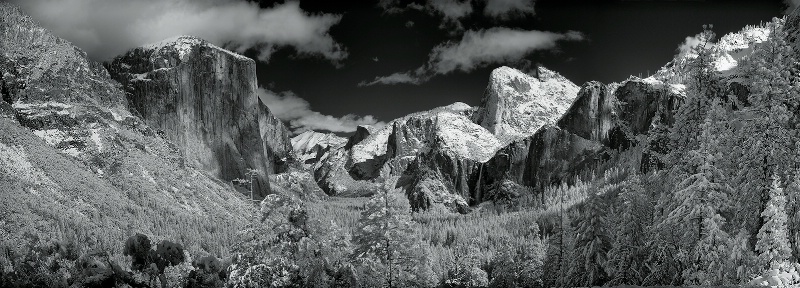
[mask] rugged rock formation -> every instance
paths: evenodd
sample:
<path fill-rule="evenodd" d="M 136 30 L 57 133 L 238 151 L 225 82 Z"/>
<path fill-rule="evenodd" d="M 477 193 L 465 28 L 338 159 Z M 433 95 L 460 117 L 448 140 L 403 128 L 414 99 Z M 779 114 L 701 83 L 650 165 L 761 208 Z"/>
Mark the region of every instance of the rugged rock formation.
<path fill-rule="evenodd" d="M 665 125 L 671 125 L 674 121 L 673 114 L 682 100 L 685 87 L 680 84 L 667 84 L 651 78 L 644 79 L 632 78 L 620 84 L 613 83 L 607 86 L 595 81 L 584 84 L 577 98 L 573 104 L 557 123 L 559 127 L 586 139 L 599 142 L 613 149 L 629 147 L 636 135 L 647 133 L 652 124 L 656 120 Z"/>
<path fill-rule="evenodd" d="M 372 126 L 358 125 L 355 133 L 349 137 L 345 146 L 345 149 L 352 149 L 353 146 L 359 143 L 371 135 L 372 134 L 371 130 Z"/>
<path fill-rule="evenodd" d="M 313 167 L 330 149 L 342 146 L 347 140 L 346 138 L 340 137 L 332 133 L 322 133 L 311 131 L 306 131 L 292 138 L 291 141 L 294 152 L 297 157 L 307 169 Z"/>
<path fill-rule="evenodd" d="M 437 205 L 442 205 L 449 210 L 467 213 L 469 205 L 479 203 L 471 191 L 477 190 L 478 181 L 476 172 L 480 166 L 480 162 L 475 160 L 463 157 L 454 152 L 434 146 L 430 151 L 418 155 L 408 166 L 399 179 L 396 185 L 404 190 L 409 199 L 412 208 L 416 210 L 423 209 L 429 209 Z"/>
<path fill-rule="evenodd" d="M 109 66 L 112 76 L 122 83 L 127 93 L 130 108 L 143 118 L 147 124 L 161 131 L 185 153 L 187 160 L 224 180 L 247 179 L 247 172 L 254 168 L 258 175 L 253 178 L 255 195 L 260 198 L 270 193 L 266 175 L 282 172 L 293 158 L 293 154 L 288 132 L 281 122 L 272 115 L 256 94 L 257 86 L 254 61 L 250 59 L 217 47 L 203 40 L 192 37 L 183 36 L 135 49 L 115 59 Z"/>
<path fill-rule="evenodd" d="M 475 116 L 475 122 L 493 133 L 505 144 L 517 139 L 529 136 L 536 132 L 539 128 L 547 124 L 553 124 L 564 113 L 578 93 L 579 87 L 559 74 L 542 67 L 537 68 L 535 78 L 520 71 L 507 67 L 501 67 L 492 71 L 480 110 Z"/>
<path fill-rule="evenodd" d="M 415 113 L 392 121 L 382 128 L 374 131 L 359 142 L 352 139 L 360 136 L 354 135 L 351 139 L 352 148 L 343 147 L 329 152 L 315 168 L 315 178 L 326 193 L 333 195 L 361 195 L 364 190 L 374 189 L 375 184 L 394 177 L 414 174 L 406 171 L 422 153 L 440 153 L 458 161 L 466 159 L 471 163 L 477 163 L 489 159 L 500 146 L 495 137 L 484 128 L 472 122 L 470 117 L 476 110 L 462 102 L 423 112 Z M 464 176 L 454 171 L 438 174 L 442 183 Z M 462 192 L 456 193 L 453 189 L 440 191 L 456 195 L 461 194 L 468 195 L 468 189 L 464 188 Z M 422 161 L 417 166 L 434 167 L 433 163 Z"/>
<path fill-rule="evenodd" d="M 552 126 L 548 126 L 539 130 L 531 139 L 525 171 L 523 171 L 521 185 L 536 188 L 540 191 L 547 186 L 560 183 L 564 181 L 571 182 L 572 178 L 583 170 L 592 166 L 602 160 L 603 146 L 593 141 L 588 140 L 562 129 Z"/>

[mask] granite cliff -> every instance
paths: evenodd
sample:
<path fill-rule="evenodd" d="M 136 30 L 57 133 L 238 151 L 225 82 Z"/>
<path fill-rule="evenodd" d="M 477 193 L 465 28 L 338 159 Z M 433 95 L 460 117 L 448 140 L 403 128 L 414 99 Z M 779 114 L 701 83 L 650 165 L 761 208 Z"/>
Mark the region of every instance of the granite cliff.
<path fill-rule="evenodd" d="M 125 54 L 116 58 L 108 65 L 111 76 L 123 85 L 131 111 L 140 116 L 150 126 L 162 132 L 165 138 L 176 144 L 184 154 L 187 161 L 226 181 L 249 178 L 249 171 L 256 171 L 253 182 L 254 197 L 260 199 L 270 193 L 267 175 L 286 171 L 290 162 L 295 161 L 288 131 L 278 119 L 274 117 L 257 95 L 257 86 L 254 60 L 225 50 L 198 38 L 182 36 L 131 50 Z"/>

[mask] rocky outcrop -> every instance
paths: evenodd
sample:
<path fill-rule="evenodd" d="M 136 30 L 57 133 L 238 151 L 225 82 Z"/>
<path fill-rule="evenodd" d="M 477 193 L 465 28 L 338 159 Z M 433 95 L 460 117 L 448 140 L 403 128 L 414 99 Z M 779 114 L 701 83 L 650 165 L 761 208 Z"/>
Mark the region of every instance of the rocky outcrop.
<path fill-rule="evenodd" d="M 481 164 L 477 161 L 461 157 L 452 152 L 435 148 L 426 153 L 419 154 L 408 166 L 396 183 L 396 187 L 404 189 L 413 210 L 427 210 L 439 206 L 451 211 L 465 213 L 469 211 L 469 205 L 477 203 L 471 194 L 477 187 L 477 169 Z"/>
<path fill-rule="evenodd" d="M 532 135 L 541 127 L 547 124 L 553 124 L 564 113 L 578 93 L 579 87 L 559 74 L 542 67 L 538 67 L 534 77 L 512 68 L 506 67 L 501 67 L 492 71 L 482 102 L 480 111 L 474 117 L 475 122 L 492 132 L 504 145 L 514 140 Z"/>
<path fill-rule="evenodd" d="M 620 84 L 613 83 L 607 86 L 595 81 L 584 83 L 574 103 L 558 121 L 557 125 L 563 129 L 586 139 L 598 142 L 613 149 L 630 147 L 636 135 L 647 134 L 654 121 L 670 126 L 674 121 L 674 112 L 682 101 L 685 87 L 680 84 L 667 84 L 651 78 L 641 79 L 634 77 Z"/>
<path fill-rule="evenodd" d="M 140 115 L 148 125 L 162 131 L 166 138 L 178 145 L 190 164 L 198 166 L 224 180 L 246 179 L 249 171 L 256 170 L 257 175 L 254 179 L 255 196 L 261 198 L 269 193 L 269 186 L 266 175 L 284 171 L 288 162 L 293 161 L 293 154 L 288 131 L 259 98 L 256 93 L 257 86 L 254 60 L 217 47 L 203 40 L 192 37 L 183 36 L 134 49 L 115 59 L 109 66 L 112 77 L 123 84 L 131 110 Z"/>
<path fill-rule="evenodd" d="M 4 79 L 13 78 L 25 87 L 38 87 L 35 91 L 31 89 L 18 89 L 12 100 L 9 93 L 5 93 L 5 101 L 9 103 L 20 101 L 26 103 L 56 102 L 67 103 L 90 103 L 116 109 L 125 109 L 125 96 L 118 88 L 118 84 L 111 80 L 107 71 L 100 63 L 89 60 L 85 53 L 67 41 L 56 36 L 40 26 L 13 5 L 0 5 L 0 14 L 6 17 L 0 23 L 0 66 L 4 66 L 2 75 Z M 11 68 L 16 65 L 19 69 Z"/>
<path fill-rule="evenodd" d="M 581 176 L 594 170 L 596 166 L 609 159 L 613 150 L 625 150 L 637 143 L 638 135 L 647 134 L 653 129 L 661 129 L 674 123 L 674 114 L 684 97 L 683 85 L 667 84 L 651 78 L 641 79 L 634 77 L 620 84 L 614 83 L 606 85 L 596 81 L 587 82 L 582 87 L 575 101 L 557 122 L 557 126 L 546 126 L 537 131 L 534 135 L 511 143 L 498 151 L 494 157 L 482 165 L 481 169 L 478 190 L 473 192 L 475 199 L 496 199 L 506 196 L 496 194 L 505 193 L 501 187 L 510 183 L 530 188 L 535 193 L 542 193 L 547 186 L 573 182 L 576 176 Z M 641 167 L 645 168 L 651 166 L 653 159 L 645 155 Z"/>
<path fill-rule="evenodd" d="M 554 126 L 548 126 L 538 131 L 531 139 L 525 170 L 522 174 L 523 178 L 520 184 L 542 191 L 545 187 L 563 182 L 571 183 L 574 176 L 604 159 L 602 153 L 604 147 L 596 142 L 591 141 Z"/>
<path fill-rule="evenodd" d="M 566 112 L 557 122 L 557 126 L 568 130 L 576 135 L 589 140 L 598 141 L 607 141 L 609 132 L 616 123 L 616 98 L 612 96 L 614 92 L 608 86 L 596 81 L 590 81 L 583 85 L 576 99 Z"/>
<path fill-rule="evenodd" d="M 301 161 L 306 168 L 310 169 L 323 158 L 324 154 L 336 147 L 341 147 L 347 140 L 346 138 L 340 137 L 332 133 L 322 133 L 311 131 L 306 131 L 292 138 L 291 141 L 294 152 L 300 162 Z"/>
<path fill-rule="evenodd" d="M 467 169 L 469 173 L 446 167 L 466 167 L 489 159 L 501 145 L 486 129 L 472 122 L 470 118 L 476 109 L 462 103 L 456 103 L 428 111 L 416 113 L 392 121 L 382 128 L 374 131 L 360 141 L 354 141 L 351 149 L 344 147 L 329 151 L 326 156 L 315 168 L 315 177 L 323 190 L 332 195 L 362 195 L 364 190 L 374 189 L 375 183 L 379 183 L 391 178 L 403 176 L 407 181 L 409 175 L 413 175 L 415 183 L 456 183 L 456 178 L 471 177 L 473 169 Z M 469 195 L 470 186 L 460 184 L 456 185 L 442 184 L 448 189 L 435 191 L 451 195 Z M 417 161 L 419 155 L 438 155 L 443 156 Z M 437 202 L 441 197 L 434 197 L 432 201 Z M 424 176 L 413 171 L 425 172 Z M 451 164 L 460 162 L 472 164 Z M 427 173 L 430 169 L 437 173 Z"/>
<path fill-rule="evenodd" d="M 349 137 L 345 146 L 345 149 L 352 149 L 353 146 L 359 143 L 371 135 L 373 133 L 370 131 L 371 127 L 372 126 L 359 125 L 356 129 L 355 133 Z"/>

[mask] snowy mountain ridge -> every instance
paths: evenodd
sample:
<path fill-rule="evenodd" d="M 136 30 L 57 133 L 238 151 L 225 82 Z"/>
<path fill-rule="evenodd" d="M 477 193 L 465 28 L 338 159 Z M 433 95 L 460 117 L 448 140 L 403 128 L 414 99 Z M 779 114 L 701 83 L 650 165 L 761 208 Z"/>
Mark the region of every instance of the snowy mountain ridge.
<path fill-rule="evenodd" d="M 752 52 L 754 46 L 767 40 L 771 32 L 768 27 L 756 26 L 749 25 L 737 32 L 729 33 L 719 38 L 717 42 L 712 44 L 714 60 L 713 65 L 717 71 L 723 72 L 723 75 L 731 75 L 738 66 L 738 61 Z M 687 74 L 688 69 L 687 65 L 690 60 L 698 56 L 693 50 L 686 53 L 680 53 L 674 57 L 674 59 L 658 70 L 655 74 L 651 76 L 658 80 L 670 83 L 681 83 L 685 82 L 682 77 Z"/>
<path fill-rule="evenodd" d="M 547 124 L 552 124 L 564 113 L 574 100 L 579 90 L 578 86 L 559 74 L 543 67 L 538 67 L 535 71 L 536 77 L 526 74 L 521 71 L 503 66 L 492 71 L 482 104 L 481 112 L 475 117 L 475 122 L 484 127 L 491 132 L 504 143 L 532 135 L 541 127 Z"/>

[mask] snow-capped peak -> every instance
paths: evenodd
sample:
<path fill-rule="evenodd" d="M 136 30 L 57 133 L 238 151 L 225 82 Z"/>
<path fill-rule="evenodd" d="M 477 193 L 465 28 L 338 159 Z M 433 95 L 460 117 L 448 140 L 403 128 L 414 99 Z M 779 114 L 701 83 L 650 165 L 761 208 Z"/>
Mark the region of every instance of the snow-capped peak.
<path fill-rule="evenodd" d="M 298 154 L 303 154 L 312 151 L 314 147 L 318 145 L 324 148 L 330 146 L 338 146 L 342 145 L 347 141 L 346 138 L 340 137 L 332 133 L 323 133 L 312 131 L 306 131 L 290 139 L 294 151 Z"/>
<path fill-rule="evenodd" d="M 185 61 L 185 57 L 191 53 L 193 48 L 199 46 L 206 46 L 226 53 L 239 59 L 246 60 L 244 59 L 250 60 L 251 59 L 244 56 L 220 47 L 213 44 L 203 39 L 194 36 L 184 35 L 173 37 L 153 43 L 142 45 L 141 48 L 148 50 L 162 51 L 164 49 L 173 49 L 178 52 L 179 58 Z"/>
<path fill-rule="evenodd" d="M 537 77 L 532 76 L 515 69 L 503 66 L 491 71 L 490 79 L 482 105 L 482 111 L 477 117 L 476 122 L 495 134 L 501 141 L 505 143 L 534 134 L 542 125 L 554 123 L 569 107 L 577 95 L 579 87 L 559 74 L 543 67 L 538 67 L 535 71 Z"/>

